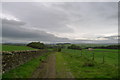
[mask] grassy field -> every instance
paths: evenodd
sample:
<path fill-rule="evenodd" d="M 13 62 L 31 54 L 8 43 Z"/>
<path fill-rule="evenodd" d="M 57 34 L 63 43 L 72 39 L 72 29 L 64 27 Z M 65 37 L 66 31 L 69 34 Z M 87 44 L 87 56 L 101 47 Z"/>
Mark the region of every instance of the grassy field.
<path fill-rule="evenodd" d="M 2 45 L 2 49 L 0 50 L 5 51 L 14 51 L 27 50 L 36 50 L 33 48 L 25 46 L 21 46 L 9 45 Z"/>
<path fill-rule="evenodd" d="M 104 62 L 110 65 L 113 65 L 114 66 L 118 64 L 118 50 L 110 49 L 95 49 L 97 50 L 89 51 L 87 50 L 83 50 L 83 52 L 84 56 L 85 56 L 90 59 L 91 57 L 92 59 L 93 55 L 92 53 L 94 53 L 94 58 L 96 62 L 102 63 L 103 61 L 103 56 L 104 58 Z"/>
<path fill-rule="evenodd" d="M 92 51 L 84 50 L 81 51 L 79 50 L 63 49 L 62 51 L 62 55 L 67 62 L 68 66 L 69 66 L 71 71 L 75 78 L 113 78 L 117 77 L 117 73 L 118 67 L 117 62 L 118 64 L 118 54 L 117 50 L 104 50 L 106 49 L 102 50 L 96 50 Z M 104 55 L 104 59 L 105 61 L 103 65 L 103 54 Z M 91 53 L 94 53 L 94 60 L 92 60 L 93 54 Z M 81 54 L 82 52 L 82 56 Z"/>
<path fill-rule="evenodd" d="M 5 73 L 4 75 L 3 73 L 3 78 L 31 78 L 32 74 L 34 71 L 41 63 L 40 58 L 43 62 L 45 60 L 50 53 L 47 53 L 43 54 L 44 55 L 37 57 L 39 58 L 35 58 L 28 62 L 14 69 L 10 70 L 10 71 Z"/>
<path fill-rule="evenodd" d="M 113 51 L 118 52 L 120 50 L 116 49 L 94 49 L 94 51 L 108 51 L 108 52 L 112 51 L 113 53 Z"/>
<path fill-rule="evenodd" d="M 116 78 L 118 75 L 118 50 L 116 49 L 95 49 L 91 51 L 90 51 L 86 49 L 80 50 L 66 49 L 62 49 L 62 51 L 60 52 L 55 52 L 56 58 L 56 72 L 57 78 L 73 78 L 71 77 L 80 78 Z M 36 68 L 36 67 L 40 65 L 40 59 L 46 59 L 47 56 L 43 56 L 32 60 L 16 68 L 4 74 L 3 73 L 3 78 L 30 78 L 32 74 L 31 74 Z M 35 50 L 35 49 L 25 46 L 20 46 L 6 45 L 2 45 L 3 51 L 26 50 Z M 94 59 L 93 61 L 93 57 L 94 55 Z M 46 55 L 48 53 L 44 54 Z M 72 77 L 71 75 L 72 73 Z"/>

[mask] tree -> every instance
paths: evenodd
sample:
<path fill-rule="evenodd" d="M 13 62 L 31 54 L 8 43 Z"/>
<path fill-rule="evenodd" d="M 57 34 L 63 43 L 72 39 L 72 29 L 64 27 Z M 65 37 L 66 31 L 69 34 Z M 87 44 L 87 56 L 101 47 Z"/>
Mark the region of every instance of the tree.
<path fill-rule="evenodd" d="M 68 46 L 68 49 L 73 49 L 82 50 L 82 48 L 81 47 L 74 44 L 70 45 L 72 46 Z"/>
<path fill-rule="evenodd" d="M 32 42 L 26 45 L 33 48 L 41 49 L 44 49 L 45 47 L 46 46 L 42 43 L 38 42 Z"/>

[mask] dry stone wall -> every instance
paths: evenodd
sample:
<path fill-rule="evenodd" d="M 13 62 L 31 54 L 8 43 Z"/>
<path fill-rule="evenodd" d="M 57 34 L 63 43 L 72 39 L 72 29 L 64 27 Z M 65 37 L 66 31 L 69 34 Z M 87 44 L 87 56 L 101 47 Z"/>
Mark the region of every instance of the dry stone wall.
<path fill-rule="evenodd" d="M 2 54 L 2 72 L 4 73 L 14 68 L 16 68 L 16 67 L 21 65 L 32 59 L 42 55 L 44 53 L 49 52 L 45 50 L 35 50 L 31 51 L 27 50 L 28 51 L 11 51 L 13 52 L 3 51 Z"/>

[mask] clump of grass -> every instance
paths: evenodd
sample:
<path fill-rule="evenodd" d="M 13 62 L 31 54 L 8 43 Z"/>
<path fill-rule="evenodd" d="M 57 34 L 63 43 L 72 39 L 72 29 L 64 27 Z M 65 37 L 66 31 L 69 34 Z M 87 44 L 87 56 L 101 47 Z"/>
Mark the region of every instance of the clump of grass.
<path fill-rule="evenodd" d="M 83 67 L 94 67 L 95 65 L 95 63 L 91 61 L 87 61 L 89 62 L 84 62 Z"/>
<path fill-rule="evenodd" d="M 43 56 L 45 57 L 41 56 L 39 60 L 43 63 L 47 62 L 45 60 L 47 56 Z"/>

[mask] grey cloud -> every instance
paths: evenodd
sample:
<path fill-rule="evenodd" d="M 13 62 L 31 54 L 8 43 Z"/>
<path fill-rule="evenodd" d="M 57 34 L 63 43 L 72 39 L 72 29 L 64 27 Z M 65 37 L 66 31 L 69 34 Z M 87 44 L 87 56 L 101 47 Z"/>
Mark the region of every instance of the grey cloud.
<path fill-rule="evenodd" d="M 97 38 L 101 38 L 112 39 L 118 39 L 120 36 L 118 35 L 114 35 L 112 36 L 108 36 L 104 37 L 104 36 L 97 37 Z"/>
<path fill-rule="evenodd" d="M 2 19 L 2 23 L 3 22 L 2 24 L 7 24 L 12 25 L 25 25 L 25 23 L 24 22 L 12 20 Z"/>
<path fill-rule="evenodd" d="M 51 42 L 55 42 L 70 41 L 66 38 L 61 38 L 57 37 L 52 34 L 48 33 L 44 31 L 36 30 L 32 30 L 21 27 L 22 26 L 26 26 L 22 24 L 24 23 L 22 22 L 14 21 L 5 19 L 4 18 L 2 22 L 3 22 L 2 28 L 3 26 L 2 30 L 3 34 L 2 32 L 3 41 L 3 43 L 5 39 L 6 39 L 10 40 L 8 39 L 15 40 L 13 39 L 17 40 L 16 39 L 20 40 L 35 41 L 44 41 Z"/>
<path fill-rule="evenodd" d="M 107 40 L 75 40 L 71 42 L 74 43 L 92 43 L 95 44 L 93 43 L 100 44 L 105 44 L 114 43 L 114 44 L 118 43 L 118 39 L 110 40 L 111 39 Z"/>
<path fill-rule="evenodd" d="M 98 39 L 101 38 L 107 39 L 105 40 L 98 40 L 95 42 L 100 43 L 118 43 L 120 36 L 119 35 L 115 35 L 113 36 L 109 36 L 103 37 L 105 36 L 101 37 L 103 36 L 99 37 L 98 38 Z"/>
<path fill-rule="evenodd" d="M 49 31 L 58 32 L 73 32 L 73 30 L 65 25 L 68 23 L 66 21 L 68 20 L 66 16 L 67 15 L 63 15 L 65 14 L 59 11 L 60 10 L 46 8 L 45 6 L 41 6 L 42 4 L 42 3 L 38 6 L 34 6 L 37 4 L 33 3 L 6 3 L 4 4 L 3 2 L 3 8 L 4 8 L 8 9 L 12 11 L 10 14 L 13 14 L 19 17 L 21 20 L 26 22 L 33 26 L 36 26 L 37 28 L 44 29 Z M 17 7 L 18 10 L 17 10 L 13 7 Z M 6 12 L 6 10 L 3 10 L 3 12 Z M 7 7 L 10 6 L 12 7 Z M 24 16 L 26 17 L 21 17 Z M 22 4 L 22 8 L 21 6 Z"/>
<path fill-rule="evenodd" d="M 109 40 L 118 40 L 118 39 L 120 36 L 115 35 L 113 36 L 103 37 Z"/>
<path fill-rule="evenodd" d="M 58 42 L 64 42 L 79 43 L 111 43 L 109 42 L 113 41 L 114 37 L 117 41 L 116 37 L 118 36 L 113 36 L 103 37 L 108 39 L 110 40 L 96 40 L 98 41 L 94 40 L 70 40 L 66 38 L 62 38 L 55 36 L 52 34 L 48 33 L 44 31 L 36 30 L 32 30 L 21 27 L 21 26 L 25 26 L 25 22 L 20 22 L 11 20 L 3 19 L 2 23 L 3 22 L 2 28 L 3 26 L 2 30 L 3 34 L 2 33 L 3 41 L 4 42 L 8 42 L 10 41 L 15 42 L 19 42 L 20 39 L 21 42 L 24 41 L 22 42 L 27 41 L 25 42 L 30 41 L 38 41 L 49 42 L 53 43 Z M 113 43 L 117 42 L 115 41 L 115 39 Z M 102 37 L 98 37 L 98 38 L 102 38 Z M 16 27 L 17 25 L 17 29 Z"/>
<path fill-rule="evenodd" d="M 78 43 L 83 42 L 95 42 L 102 43 L 102 42 L 102 40 L 93 41 L 91 40 L 70 40 L 66 38 L 61 38 L 54 35 L 56 35 L 55 33 L 59 34 L 64 33 L 72 33 L 76 35 L 82 33 L 80 34 L 86 33 L 91 34 L 91 38 L 95 33 L 98 37 L 99 35 L 96 34 L 101 34 L 116 33 L 118 27 L 117 26 L 117 2 L 93 2 L 95 3 L 89 2 L 71 2 L 55 3 L 57 2 L 51 3 L 47 2 L 49 3 L 36 2 L 38 3 L 30 2 L 26 2 L 16 3 L 9 2 L 7 3 L 3 3 L 3 13 L 12 15 L 16 17 L 22 21 L 16 22 L 17 21 L 13 21 L 3 20 L 3 37 L 14 39 L 16 38 L 24 40 L 24 39 L 29 40 L 38 40 L 54 42 L 74 42 Z M 106 38 L 110 41 L 107 41 L 109 42 L 113 42 L 113 39 L 111 38 Z M 36 28 L 38 30 L 31 30 L 32 27 Z M 103 41 L 103 42 L 107 42 L 106 40 Z M 88 37 L 90 36 L 86 36 L 84 37 Z"/>
<path fill-rule="evenodd" d="M 3 12 L 5 13 L 9 13 L 14 15 L 19 18 L 23 21 L 24 21 L 37 28 L 51 32 L 66 33 L 70 33 L 75 32 L 74 29 L 71 28 L 66 25 L 69 24 L 73 26 L 73 28 L 76 27 L 79 29 L 83 29 L 86 28 L 88 29 L 81 31 L 83 32 L 88 31 L 90 32 L 91 29 L 95 29 L 95 30 L 91 32 L 98 31 L 99 31 L 99 34 L 102 30 L 101 27 L 105 29 L 103 30 L 107 30 L 109 26 L 109 28 L 112 30 L 114 25 L 115 26 L 117 25 L 116 21 L 117 23 L 116 15 L 117 17 L 117 2 L 115 3 L 116 2 L 109 3 L 111 2 L 85 2 L 87 3 L 81 2 L 75 2 L 57 3 L 39 3 L 41 2 L 35 3 L 27 3 L 23 2 L 25 3 L 3 3 Z M 105 25 L 106 27 L 106 28 L 104 27 Z M 100 28 L 99 29 L 99 30 L 96 29 Z M 112 24 L 113 26 L 110 25 Z M 88 30 L 89 28 L 90 30 Z M 24 16 L 26 17 L 23 17 Z"/>

